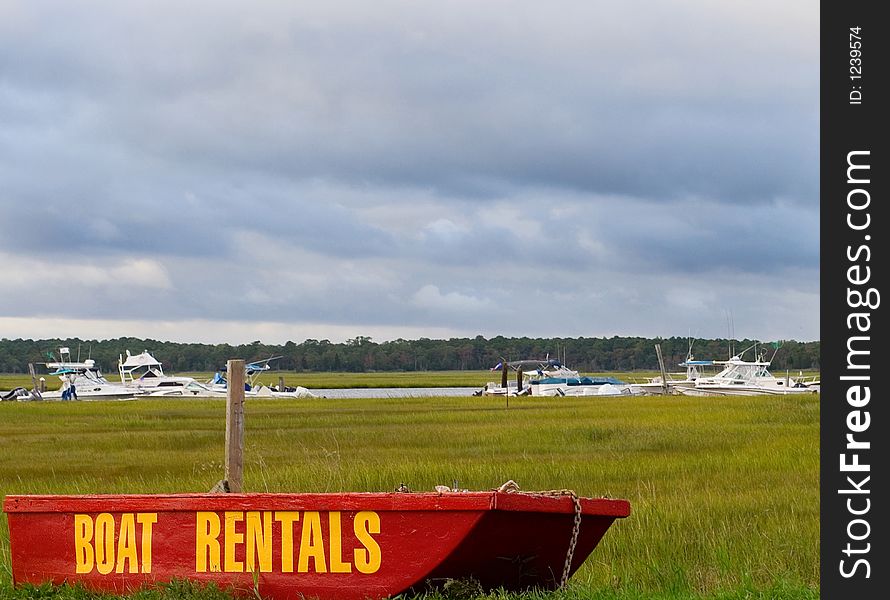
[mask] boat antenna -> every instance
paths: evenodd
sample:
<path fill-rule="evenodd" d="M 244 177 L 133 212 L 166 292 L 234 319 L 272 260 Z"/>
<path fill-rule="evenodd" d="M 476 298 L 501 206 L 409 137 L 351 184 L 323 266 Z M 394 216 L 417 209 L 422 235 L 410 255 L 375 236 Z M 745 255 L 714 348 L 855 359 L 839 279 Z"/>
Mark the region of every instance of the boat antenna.
<path fill-rule="evenodd" d="M 783 340 L 779 340 L 775 342 L 773 342 L 773 346 L 774 350 L 772 357 L 770 359 L 770 363 L 772 363 L 779 349 L 783 344 Z"/>
<path fill-rule="evenodd" d="M 734 345 L 735 338 L 734 331 L 734 324 L 733 320 L 732 311 L 724 308 L 726 321 L 729 346 L 730 357 L 735 356 Z"/>
<path fill-rule="evenodd" d="M 734 317 L 732 309 L 731 308 L 729 313 L 730 321 L 730 336 L 732 341 L 733 347 L 733 354 L 734 352 L 735 333 L 734 326 Z"/>
<path fill-rule="evenodd" d="M 749 349 L 755 348 L 755 355 L 756 353 L 756 347 L 758 344 L 757 340 L 752 345 L 748 347 L 744 350 L 738 355 L 740 359 Z M 755 361 L 757 359 L 756 355 L 755 357 Z"/>

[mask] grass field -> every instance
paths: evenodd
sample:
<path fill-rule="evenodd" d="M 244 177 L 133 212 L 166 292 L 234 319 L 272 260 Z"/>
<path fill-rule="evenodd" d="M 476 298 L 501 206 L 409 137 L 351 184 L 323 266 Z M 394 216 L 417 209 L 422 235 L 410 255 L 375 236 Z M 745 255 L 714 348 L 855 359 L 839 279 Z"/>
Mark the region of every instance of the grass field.
<path fill-rule="evenodd" d="M 438 483 L 487 490 L 513 478 L 526 490 L 570 488 L 583 495 L 622 497 L 631 501 L 632 516 L 616 522 L 564 592 L 524 594 L 522 598 L 628 600 L 648 598 L 682 600 L 819 598 L 819 396 L 712 398 L 673 397 L 512 399 L 508 410 L 500 398 L 430 398 L 363 400 L 252 400 L 246 405 L 245 488 L 249 491 L 390 491 L 403 482 L 415 490 L 432 490 Z M 0 494 L 44 493 L 179 492 L 207 491 L 222 475 L 225 402 L 221 400 L 0 403 Z M 0 522 L 0 598 L 51 597 L 79 599 L 97 597 L 77 588 L 13 590 L 10 583 L 8 538 L 4 516 Z M 215 599 L 220 592 L 181 584 L 143 593 L 143 597 Z"/>

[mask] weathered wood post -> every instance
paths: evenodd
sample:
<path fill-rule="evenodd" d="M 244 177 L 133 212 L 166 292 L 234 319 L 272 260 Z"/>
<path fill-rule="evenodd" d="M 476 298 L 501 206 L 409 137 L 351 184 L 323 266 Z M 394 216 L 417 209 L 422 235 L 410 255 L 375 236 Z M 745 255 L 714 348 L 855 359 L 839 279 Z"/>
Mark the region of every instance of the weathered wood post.
<path fill-rule="evenodd" d="M 225 479 L 229 492 L 240 493 L 242 489 L 244 434 L 244 417 L 243 404 L 244 398 L 245 360 L 228 360 L 227 365 L 227 390 L 225 443 L 226 447 L 225 466 Z"/>
<path fill-rule="evenodd" d="M 278 387 L 278 391 L 283 392 L 285 391 L 285 385 L 284 378 L 283 376 L 279 376 Z"/>
<path fill-rule="evenodd" d="M 501 386 L 505 393 L 506 404 L 506 408 L 509 408 L 509 399 L 508 376 L 508 366 L 506 358 L 502 357 L 501 361 L 502 363 L 502 367 Z"/>
<path fill-rule="evenodd" d="M 656 344 L 655 347 L 660 369 L 661 374 L 663 391 L 664 395 L 669 395 L 670 393 L 668 381 L 661 348 L 660 344 Z"/>
<path fill-rule="evenodd" d="M 34 367 L 33 363 L 29 363 L 29 372 L 31 376 L 32 382 L 32 392 L 38 399 L 42 399 L 42 394 L 45 390 L 45 380 L 42 376 L 39 381 L 43 384 L 38 383 L 35 367 Z"/>

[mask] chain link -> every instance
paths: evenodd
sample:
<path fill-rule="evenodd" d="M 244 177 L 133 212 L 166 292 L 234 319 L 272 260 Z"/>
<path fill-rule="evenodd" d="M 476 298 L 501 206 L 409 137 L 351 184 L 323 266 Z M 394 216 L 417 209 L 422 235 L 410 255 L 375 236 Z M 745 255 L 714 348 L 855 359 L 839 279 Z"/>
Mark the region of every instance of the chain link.
<path fill-rule="evenodd" d="M 541 491 L 521 492 L 519 487 L 513 480 L 509 480 L 495 490 L 499 492 L 514 493 L 524 493 L 532 495 L 559 496 L 570 496 L 572 500 L 574 513 L 573 524 L 573 528 L 569 545 L 567 551 L 563 572 L 559 582 L 558 589 L 564 588 L 568 580 L 579 534 L 582 517 L 582 509 L 580 499 L 576 493 L 572 490 L 566 489 Z"/>
<path fill-rule="evenodd" d="M 561 579 L 558 588 L 564 588 L 568 580 L 579 533 L 581 523 L 582 515 L 581 503 L 579 498 L 574 492 L 570 492 L 571 497 L 574 505 L 574 517 L 572 534 L 568 549 Z"/>

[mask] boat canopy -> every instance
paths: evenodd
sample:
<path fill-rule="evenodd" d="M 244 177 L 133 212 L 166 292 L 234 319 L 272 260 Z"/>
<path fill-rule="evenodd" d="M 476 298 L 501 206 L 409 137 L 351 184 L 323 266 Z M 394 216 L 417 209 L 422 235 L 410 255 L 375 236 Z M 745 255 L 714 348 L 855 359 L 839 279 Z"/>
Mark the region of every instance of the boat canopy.
<path fill-rule="evenodd" d="M 49 373 L 49 375 L 61 375 L 74 374 L 78 374 L 82 372 L 74 369 L 68 368 L 59 368 L 54 371 Z"/>
<path fill-rule="evenodd" d="M 525 359 L 523 360 L 507 361 L 507 366 L 515 370 L 521 369 L 526 370 L 526 367 L 534 367 L 536 371 L 549 368 L 559 368 L 563 366 L 557 359 Z M 501 362 L 490 370 L 497 370 L 503 367 L 503 363 Z"/>
<path fill-rule="evenodd" d="M 126 361 L 122 362 L 121 366 L 128 369 L 142 367 L 161 366 L 161 363 L 154 358 L 147 350 L 138 355 L 132 356 L 127 350 L 127 356 Z"/>

